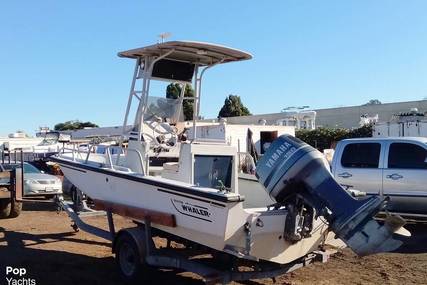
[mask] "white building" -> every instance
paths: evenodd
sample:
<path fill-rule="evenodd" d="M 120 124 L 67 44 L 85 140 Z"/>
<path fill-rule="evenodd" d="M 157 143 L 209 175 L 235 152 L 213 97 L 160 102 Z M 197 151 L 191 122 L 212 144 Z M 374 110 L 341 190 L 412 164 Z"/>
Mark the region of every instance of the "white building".
<path fill-rule="evenodd" d="M 417 101 L 413 101 L 390 103 L 386 103 L 375 105 L 366 105 L 318 109 L 310 111 L 291 112 L 286 112 L 263 114 L 247 116 L 226 118 L 229 124 L 257 124 L 261 121 L 265 121 L 268 124 L 284 124 L 293 125 L 297 128 L 305 128 L 310 129 L 316 127 L 339 128 L 356 128 L 360 127 L 361 122 L 369 121 L 375 123 L 387 122 L 391 120 L 394 115 L 404 112 L 408 112 L 412 108 L 417 108 L 420 113 L 427 112 L 427 100 L 421 100 Z M 299 127 L 297 122 L 299 120 Z"/>
<path fill-rule="evenodd" d="M 427 118 L 425 113 L 420 113 L 417 108 L 412 108 L 409 112 L 396 114 L 390 121 L 377 123 L 374 125 L 373 134 L 374 137 L 387 137 L 391 136 L 398 137 L 427 137 Z"/>

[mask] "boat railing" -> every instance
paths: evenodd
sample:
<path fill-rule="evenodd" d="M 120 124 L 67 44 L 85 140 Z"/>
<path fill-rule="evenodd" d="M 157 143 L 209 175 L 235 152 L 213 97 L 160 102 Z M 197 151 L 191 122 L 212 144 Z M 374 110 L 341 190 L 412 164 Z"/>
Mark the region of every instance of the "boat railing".
<path fill-rule="evenodd" d="M 62 147 L 59 152 L 59 155 L 62 156 L 65 154 L 70 153 L 72 161 L 76 162 L 77 160 L 77 158 L 83 160 L 83 157 L 81 152 L 84 152 L 84 150 L 78 149 L 75 148 L 75 145 L 73 145 L 73 148 L 66 147 Z"/>
<path fill-rule="evenodd" d="M 144 166 L 144 162 L 143 157 L 140 151 L 133 149 L 126 148 L 120 147 L 120 151 L 117 155 L 116 162 L 113 164 L 112 146 L 106 146 L 105 149 L 104 157 L 106 161 L 105 165 L 112 170 L 118 170 L 120 171 L 131 170 L 127 168 L 120 165 L 119 166 L 120 156 L 126 152 L 133 152 L 137 155 L 142 172 L 143 176 L 146 174 L 146 170 Z M 96 145 L 90 145 L 87 149 L 76 148 L 73 144 L 73 148 L 63 147 L 60 152 L 60 155 L 67 153 L 71 153 L 71 157 L 72 161 L 76 162 L 78 160 L 83 161 L 83 163 L 87 164 L 92 161 L 90 159 L 91 154 L 96 154 L 95 149 Z"/>
<path fill-rule="evenodd" d="M 116 163 L 113 163 L 112 155 L 111 150 L 111 146 L 107 146 L 106 148 L 106 152 L 109 165 L 112 170 L 123 170 L 122 168 L 123 166 L 118 165 L 120 160 L 120 156 L 125 153 L 125 151 L 129 152 L 133 152 L 136 153 L 137 157 L 139 158 L 138 161 L 139 161 L 143 176 L 144 175 L 146 175 L 146 170 L 144 166 L 144 160 L 142 155 L 140 151 L 135 149 L 125 148 L 120 147 L 121 151 L 117 154 Z"/>

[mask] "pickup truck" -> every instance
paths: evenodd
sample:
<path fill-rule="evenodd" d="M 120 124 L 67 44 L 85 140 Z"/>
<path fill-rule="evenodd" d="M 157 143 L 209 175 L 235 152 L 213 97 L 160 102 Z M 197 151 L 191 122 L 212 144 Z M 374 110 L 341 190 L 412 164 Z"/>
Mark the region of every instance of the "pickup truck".
<path fill-rule="evenodd" d="M 417 137 L 389 137 L 387 138 L 372 138 L 350 139 L 343 140 L 338 143 L 334 154 L 331 167 L 332 173 L 337 182 L 347 188 L 365 192 L 369 195 L 377 195 L 390 198 L 387 206 L 387 210 L 406 216 L 427 218 L 427 138 Z"/>

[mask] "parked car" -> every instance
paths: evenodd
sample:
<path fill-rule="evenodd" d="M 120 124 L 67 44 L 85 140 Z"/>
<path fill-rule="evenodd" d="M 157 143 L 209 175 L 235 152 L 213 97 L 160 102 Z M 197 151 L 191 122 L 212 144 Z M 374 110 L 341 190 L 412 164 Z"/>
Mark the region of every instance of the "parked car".
<path fill-rule="evenodd" d="M 427 217 L 427 138 L 417 137 L 391 137 L 387 138 L 372 138 L 348 139 L 341 141 L 337 144 L 332 162 L 332 172 L 336 180 L 341 184 L 352 189 L 363 191 L 370 195 L 388 196 L 390 200 L 387 206 L 388 211 L 400 213 L 405 216 L 420 216 Z"/>
<path fill-rule="evenodd" d="M 25 162 L 23 165 L 24 171 L 24 196 L 44 196 L 47 198 L 49 198 L 62 193 L 62 181 L 57 177 L 53 175 L 47 174 L 30 164 Z M 20 163 L 13 163 L 9 164 L 4 164 L 0 166 L 2 171 L 6 170 L 10 170 L 20 166 Z"/>

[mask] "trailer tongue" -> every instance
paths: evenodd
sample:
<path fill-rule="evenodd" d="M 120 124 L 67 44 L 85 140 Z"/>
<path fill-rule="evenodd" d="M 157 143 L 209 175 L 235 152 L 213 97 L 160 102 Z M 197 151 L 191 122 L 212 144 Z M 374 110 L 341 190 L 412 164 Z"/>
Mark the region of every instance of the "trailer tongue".
<path fill-rule="evenodd" d="M 274 141 L 257 165 L 257 170 L 256 174 L 259 180 L 263 184 L 270 196 L 280 204 L 286 205 L 291 201 L 295 204 L 294 200 L 300 198 L 307 213 L 315 212 L 315 216 L 323 216 L 328 222 L 332 231 L 350 247 L 357 255 L 365 255 L 374 253 L 391 251 L 399 247 L 403 243 L 392 238 L 393 234 L 406 223 L 400 217 L 395 216 L 388 218 L 383 226 L 372 218 L 382 209 L 385 201 L 377 197 L 371 197 L 361 200 L 356 200 L 334 180 L 328 168 L 329 167 L 322 154 L 312 147 L 296 138 L 285 134 Z M 300 216 L 293 220 L 299 223 L 291 227 L 294 233 L 288 233 L 288 237 L 295 238 L 302 237 L 307 225 L 304 221 L 304 217 L 300 210 L 300 212 L 295 214 Z"/>

